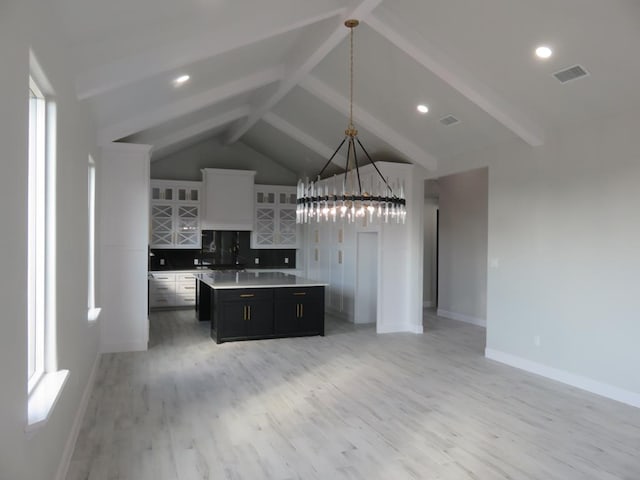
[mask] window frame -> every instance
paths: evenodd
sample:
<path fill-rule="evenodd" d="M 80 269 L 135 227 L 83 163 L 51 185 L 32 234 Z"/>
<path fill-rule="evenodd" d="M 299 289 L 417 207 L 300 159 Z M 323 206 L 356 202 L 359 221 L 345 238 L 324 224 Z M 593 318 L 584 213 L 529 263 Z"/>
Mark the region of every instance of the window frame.
<path fill-rule="evenodd" d="M 27 369 L 25 373 L 27 392 L 27 421 L 24 431 L 28 433 L 35 431 L 47 422 L 59 398 L 69 376 L 69 370 L 59 370 L 57 362 L 56 275 L 56 171 L 57 133 L 56 128 L 57 114 L 53 91 L 31 51 L 30 65 L 27 134 L 28 140 L 27 211 Z"/>
<path fill-rule="evenodd" d="M 96 186 L 96 163 L 90 154 L 88 160 L 88 253 L 88 296 L 87 300 L 88 308 L 88 322 L 96 322 L 102 309 L 96 305 L 96 208 L 96 197 L 97 193 Z"/>
<path fill-rule="evenodd" d="M 47 199 L 48 193 L 47 170 L 46 99 L 35 80 L 29 77 L 29 148 L 28 199 L 28 371 L 28 393 L 31 394 L 42 378 L 45 372 L 45 362 L 47 302 L 47 254 L 48 236 Z"/>

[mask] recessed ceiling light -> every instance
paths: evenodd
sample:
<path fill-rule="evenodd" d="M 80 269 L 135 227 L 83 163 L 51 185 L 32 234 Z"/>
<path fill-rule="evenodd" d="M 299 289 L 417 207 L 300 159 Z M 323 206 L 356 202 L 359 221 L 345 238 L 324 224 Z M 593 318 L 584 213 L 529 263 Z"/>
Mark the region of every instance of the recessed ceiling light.
<path fill-rule="evenodd" d="M 185 83 L 186 82 L 190 79 L 190 76 L 188 75 L 184 75 L 177 77 L 173 82 L 175 86 L 179 86 Z"/>
<path fill-rule="evenodd" d="M 542 45 L 543 46 L 538 46 L 535 51 L 536 56 L 540 58 L 545 59 L 549 58 L 552 56 L 553 52 L 550 47 Z"/>
<path fill-rule="evenodd" d="M 421 104 L 417 106 L 418 113 L 419 112 L 423 114 L 426 114 L 429 110 L 428 106 L 423 104 Z"/>

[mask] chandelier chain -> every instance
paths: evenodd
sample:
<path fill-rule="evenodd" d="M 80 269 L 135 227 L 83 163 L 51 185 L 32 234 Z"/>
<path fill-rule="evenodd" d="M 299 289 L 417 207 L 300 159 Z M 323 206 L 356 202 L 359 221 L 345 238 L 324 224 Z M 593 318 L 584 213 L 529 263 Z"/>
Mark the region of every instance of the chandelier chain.
<path fill-rule="evenodd" d="M 354 57 L 353 53 L 354 47 L 353 48 L 354 42 L 354 29 L 352 26 L 350 29 L 350 107 L 349 128 L 352 129 L 354 128 L 353 121 L 353 96 L 354 74 Z"/>

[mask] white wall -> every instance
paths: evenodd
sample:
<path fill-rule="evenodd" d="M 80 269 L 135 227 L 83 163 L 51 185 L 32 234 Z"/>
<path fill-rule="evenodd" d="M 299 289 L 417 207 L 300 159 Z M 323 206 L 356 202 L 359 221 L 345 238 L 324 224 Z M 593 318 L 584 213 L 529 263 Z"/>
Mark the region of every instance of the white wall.
<path fill-rule="evenodd" d="M 487 169 L 483 168 L 444 177 L 438 179 L 440 220 L 439 227 L 440 237 L 438 271 L 438 314 L 443 316 L 481 325 L 485 324 L 486 315 L 487 265 Z"/>
<path fill-rule="evenodd" d="M 429 307 L 436 305 L 437 279 L 437 221 L 438 199 L 428 198 L 424 202 L 424 245 L 423 268 L 423 302 L 424 306 Z"/>
<path fill-rule="evenodd" d="M 489 164 L 489 189 L 487 354 L 500 360 L 640 406 L 640 347 L 640 320 L 638 304 L 640 261 L 640 223 L 638 215 L 640 200 L 640 112 L 636 111 L 583 126 L 547 140 L 544 146 L 532 148 L 517 142 L 479 153 L 472 161 Z M 540 339 L 539 346 L 534 343 L 537 335 Z"/>
<path fill-rule="evenodd" d="M 5 0 L 0 3 L 0 131 L 1 158 L 0 193 L 0 222 L 3 227 L 0 243 L 0 260 L 3 270 L 0 288 L 0 304 L 3 310 L 0 325 L 0 382 L 2 386 L 0 416 L 0 480 L 51 480 L 58 469 L 98 352 L 98 327 L 87 322 L 87 166 L 89 153 L 100 163 L 93 140 L 96 136 L 87 110 L 76 101 L 64 45 L 50 21 L 54 16 L 50 9 L 50 2 L 42 0 Z M 26 293 L 27 239 L 27 124 L 29 59 L 29 46 L 31 46 L 55 92 L 58 137 L 57 152 L 57 326 L 58 369 L 70 369 L 69 378 L 47 424 L 28 436 L 24 431 L 27 417 L 27 341 L 26 337 L 27 301 Z"/>
<path fill-rule="evenodd" d="M 151 177 L 155 179 L 168 179 L 200 181 L 202 179 L 200 170 L 204 168 L 216 168 L 250 170 L 256 170 L 255 183 L 260 184 L 287 185 L 295 185 L 298 179 L 297 175 L 274 161 L 240 142 L 226 146 L 220 144 L 218 140 L 212 139 L 197 144 L 163 158 L 151 162 Z"/>
<path fill-rule="evenodd" d="M 99 218 L 101 225 L 101 262 L 103 266 L 100 273 L 103 312 L 100 327 L 100 352 L 142 351 L 147 349 L 149 334 L 147 308 L 148 280 L 147 282 L 149 219 L 149 154 L 150 146 L 144 145 L 114 143 L 102 149 L 102 166 L 100 184 L 101 205 Z"/>

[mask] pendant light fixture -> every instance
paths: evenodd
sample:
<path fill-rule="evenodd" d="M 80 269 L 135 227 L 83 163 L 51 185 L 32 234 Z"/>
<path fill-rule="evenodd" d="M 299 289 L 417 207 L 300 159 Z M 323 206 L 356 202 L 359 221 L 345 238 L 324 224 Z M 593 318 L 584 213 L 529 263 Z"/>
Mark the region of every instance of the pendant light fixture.
<path fill-rule="evenodd" d="M 342 141 L 313 181 L 299 179 L 297 190 L 297 223 L 319 222 L 339 219 L 354 222 L 358 218 L 368 217 L 370 222 L 376 218 L 386 223 L 392 221 L 403 224 L 406 216 L 406 204 L 403 185 L 395 185 L 395 191 L 384 177 L 359 139 L 358 134 L 353 122 L 353 76 L 354 64 L 353 45 L 354 29 L 359 23 L 358 19 L 345 20 L 345 26 L 350 29 L 350 96 L 349 123 Z M 339 177 L 334 176 L 332 180 L 321 180 L 321 176 L 334 158 L 346 143 L 347 153 L 344 174 Z M 375 170 L 379 178 L 368 182 L 369 190 L 363 190 L 356 149 L 357 144 Z"/>

